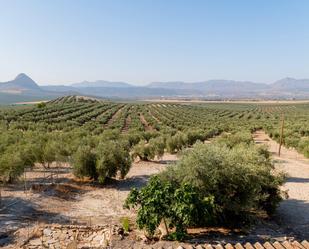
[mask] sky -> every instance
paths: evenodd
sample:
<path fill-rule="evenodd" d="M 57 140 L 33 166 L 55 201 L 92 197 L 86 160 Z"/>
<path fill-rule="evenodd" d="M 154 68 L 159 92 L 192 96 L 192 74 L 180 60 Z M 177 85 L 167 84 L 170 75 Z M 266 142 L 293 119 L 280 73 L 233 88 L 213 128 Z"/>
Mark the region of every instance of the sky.
<path fill-rule="evenodd" d="M 189 82 L 220 79 L 246 80 L 269 83 L 285 77 L 309 78 L 309 0 L 153 0 L 4 0 L 0 0 L 0 82 L 12 80 L 18 73 L 24 72 L 40 84 L 65 84 L 86 80 L 90 81 L 97 80 L 124 81 L 141 85 L 149 82 L 162 81 L 184 81 Z"/>

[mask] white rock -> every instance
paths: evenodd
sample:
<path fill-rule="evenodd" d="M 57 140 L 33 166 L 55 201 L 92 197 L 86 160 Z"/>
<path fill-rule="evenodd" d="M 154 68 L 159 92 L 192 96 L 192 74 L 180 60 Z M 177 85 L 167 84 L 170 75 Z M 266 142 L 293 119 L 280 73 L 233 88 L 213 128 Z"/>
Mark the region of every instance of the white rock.
<path fill-rule="evenodd" d="M 47 228 L 43 230 L 43 234 L 46 236 L 50 236 L 52 232 L 52 230 Z"/>

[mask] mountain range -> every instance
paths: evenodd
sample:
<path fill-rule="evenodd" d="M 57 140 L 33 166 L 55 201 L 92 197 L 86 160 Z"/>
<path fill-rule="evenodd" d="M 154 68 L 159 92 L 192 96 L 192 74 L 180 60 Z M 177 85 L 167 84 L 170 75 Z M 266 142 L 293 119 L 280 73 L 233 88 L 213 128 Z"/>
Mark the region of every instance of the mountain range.
<path fill-rule="evenodd" d="M 134 99 L 169 98 L 195 98 L 215 100 L 228 99 L 309 99 L 309 79 L 303 79 L 285 78 L 277 81 L 271 84 L 250 82 L 251 81 L 216 80 L 188 83 L 180 81 L 168 82 L 153 82 L 143 86 L 138 86 L 124 82 L 115 82 L 100 80 L 92 82 L 86 81 L 71 84 L 47 85 L 39 85 L 26 74 L 21 73 L 13 80 L 6 82 L 0 82 L 0 103 L 12 103 L 26 101 L 45 100 L 61 96 L 70 95 L 84 95 L 107 98 Z"/>

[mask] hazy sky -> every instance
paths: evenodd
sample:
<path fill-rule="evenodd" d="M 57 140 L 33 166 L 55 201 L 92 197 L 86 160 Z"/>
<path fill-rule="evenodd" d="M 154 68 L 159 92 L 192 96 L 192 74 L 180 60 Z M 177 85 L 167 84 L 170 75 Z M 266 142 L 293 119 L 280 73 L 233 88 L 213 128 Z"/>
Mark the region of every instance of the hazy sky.
<path fill-rule="evenodd" d="M 140 84 L 153 81 L 171 81 L 175 80 L 192 81 L 201 81 L 211 79 L 223 79 L 248 80 L 260 82 L 271 82 L 284 77 L 309 78 L 309 0 L 151 0 L 82 0 L 0 0 L 0 81 L 8 81 L 23 71 L 39 83 L 66 83 L 101 79 L 117 81 L 125 81 Z"/>

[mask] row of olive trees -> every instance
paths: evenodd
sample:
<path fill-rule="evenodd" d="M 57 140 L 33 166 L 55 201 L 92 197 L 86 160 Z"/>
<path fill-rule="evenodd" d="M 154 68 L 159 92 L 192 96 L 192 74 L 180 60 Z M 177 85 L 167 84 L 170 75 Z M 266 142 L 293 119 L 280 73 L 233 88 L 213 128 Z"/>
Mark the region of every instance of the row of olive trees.
<path fill-rule="evenodd" d="M 119 172 L 120 178 L 124 178 L 128 172 L 131 166 L 131 157 L 129 153 L 129 148 L 127 143 L 119 140 L 120 141 L 106 141 L 99 143 L 97 147 L 92 147 L 89 145 L 80 145 L 77 150 L 73 155 L 72 160 L 74 168 L 74 172 L 76 176 L 83 177 L 89 177 L 95 180 L 99 180 L 100 183 L 104 183 L 107 178 L 115 177 Z"/>
<path fill-rule="evenodd" d="M 52 132 L 34 131 L 7 130 L 3 125 L 3 130 L 0 134 L 0 181 L 5 182 L 12 182 L 17 179 L 23 173 L 25 168 L 33 168 L 35 164 L 39 164 L 46 168 L 66 162 L 71 163 L 74 169 L 74 173 L 79 177 L 88 176 L 103 183 L 106 177 L 113 177 L 117 174 L 124 178 L 131 165 L 131 157 L 130 152 L 132 147 L 142 141 L 148 141 L 157 136 L 159 133 L 141 132 L 134 131 L 126 134 L 122 134 L 116 130 L 107 130 L 98 135 L 93 135 L 82 129 L 76 129 L 70 132 Z"/>
<path fill-rule="evenodd" d="M 158 132 L 142 132 L 133 130 L 125 134 L 121 134 L 118 130 L 107 130 L 97 135 L 90 134 L 82 128 L 67 132 L 54 132 L 36 131 L 6 130 L 0 134 L 0 165 L 1 181 L 6 182 L 11 182 L 18 178 L 23 172 L 25 168 L 31 168 L 36 164 L 40 164 L 47 168 L 51 167 L 52 163 L 60 164 L 64 162 L 70 162 L 74 169 L 74 173 L 79 177 L 90 177 L 103 183 L 107 177 L 114 177 L 119 173 L 121 177 L 125 176 L 131 165 L 131 155 L 134 158 L 138 156 L 143 160 L 151 160 L 157 157 L 162 157 L 165 151 L 172 153 L 176 153 L 185 147 L 190 146 L 198 140 L 203 141 L 214 134 L 200 130 L 194 130 L 187 132 L 178 132 L 172 129 Z"/>
<path fill-rule="evenodd" d="M 166 150 L 168 153 L 174 154 L 180 151 L 184 148 L 192 146 L 195 142 L 200 141 L 204 141 L 207 139 L 219 134 L 219 132 L 209 132 L 199 129 L 197 130 L 193 130 L 185 132 L 174 132 L 157 136 L 147 140 L 142 140 L 137 144 L 133 148 L 133 158 L 139 157 L 142 160 L 152 160 L 156 157 L 161 158 Z"/>

